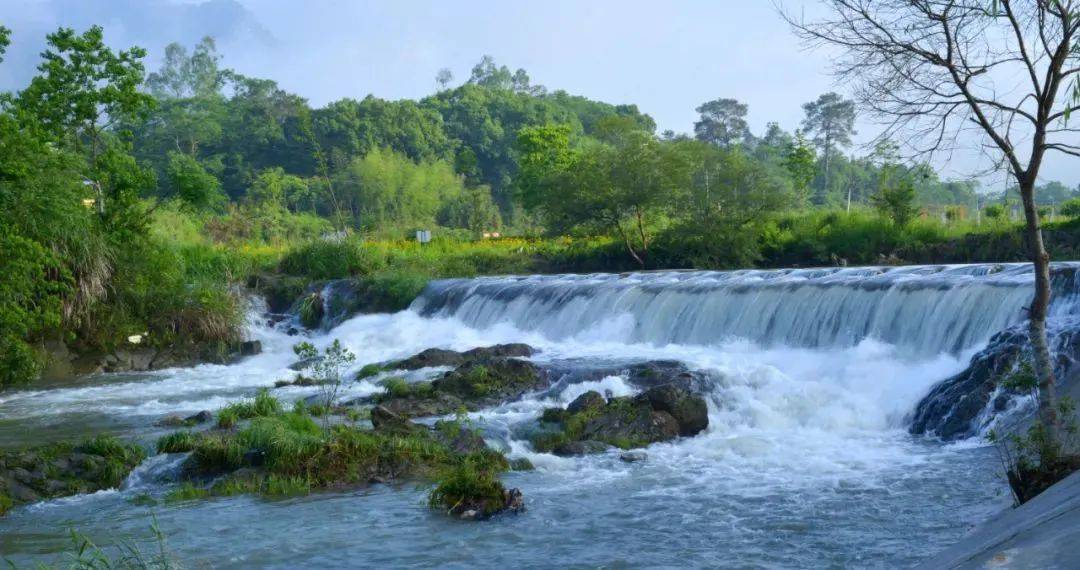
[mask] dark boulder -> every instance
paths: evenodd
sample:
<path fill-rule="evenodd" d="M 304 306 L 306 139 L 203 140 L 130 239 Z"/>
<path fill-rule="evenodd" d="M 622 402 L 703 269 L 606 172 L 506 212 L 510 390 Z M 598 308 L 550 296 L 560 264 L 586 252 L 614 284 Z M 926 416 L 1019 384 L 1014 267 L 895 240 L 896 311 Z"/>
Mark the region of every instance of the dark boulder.
<path fill-rule="evenodd" d="M 704 399 L 677 386 L 670 385 L 654 388 L 636 397 L 613 398 L 606 401 L 597 392 L 588 392 L 579 397 L 567 408 L 550 408 L 541 413 L 541 431 L 533 436 L 533 447 L 539 451 L 549 451 L 561 455 L 577 455 L 598 450 L 595 443 L 627 449 L 647 446 L 652 443 L 671 440 L 681 436 L 693 436 L 708 427 L 707 407 Z M 551 425 L 556 424 L 561 430 L 552 432 Z"/>
<path fill-rule="evenodd" d="M 393 363 L 387 366 L 387 368 L 407 370 L 414 370 L 431 367 L 458 366 L 464 362 L 464 357 L 461 353 L 450 350 L 435 348 L 429 348 L 413 356 Z"/>
<path fill-rule="evenodd" d="M 244 341 L 239 344 L 238 351 L 241 356 L 251 356 L 260 354 L 262 351 L 262 345 L 260 340 L 250 340 L 248 341 Z"/>
<path fill-rule="evenodd" d="M 420 368 L 449 366 L 456 367 L 470 361 L 528 357 L 534 354 L 535 350 L 528 345 L 519 343 L 503 344 L 476 348 L 463 352 L 437 348 L 430 348 L 410 357 L 385 365 L 389 369 L 415 370 Z"/>
<path fill-rule="evenodd" d="M 994 334 L 986 348 L 975 355 L 965 370 L 939 383 L 920 401 L 910 419 L 910 433 L 932 435 L 947 440 L 956 440 L 975 436 L 982 432 L 997 414 L 1009 408 L 1009 401 L 1018 394 L 1013 390 L 1000 384 L 1017 369 L 1021 362 L 1030 361 L 1030 347 L 1025 324 Z M 1055 373 L 1061 390 L 1070 381 L 1076 370 L 1075 364 L 1080 358 L 1080 323 L 1058 323 L 1049 330 L 1049 343 L 1055 358 Z"/>
<path fill-rule="evenodd" d="M 578 397 L 567 406 L 566 412 L 570 414 L 575 414 L 602 409 L 606 404 L 604 397 L 599 393 L 595 391 L 588 391 Z"/>
<path fill-rule="evenodd" d="M 630 403 L 624 404 L 620 403 L 605 410 L 602 414 L 586 423 L 582 431 L 582 439 L 605 441 L 623 448 L 641 447 L 655 442 L 672 440 L 679 435 L 679 424 L 671 414 L 661 411 L 655 411 L 646 406 Z"/>
<path fill-rule="evenodd" d="M 552 451 L 553 454 L 564 457 L 592 455 L 604 453 L 613 447 L 609 444 L 600 441 L 590 440 L 574 441 L 561 444 L 555 447 Z"/>
<path fill-rule="evenodd" d="M 434 425 L 434 436 L 436 440 L 445 445 L 457 454 L 467 454 L 486 450 L 488 446 L 478 430 L 469 428 L 456 421 L 439 420 Z"/>
<path fill-rule="evenodd" d="M 469 361 L 432 382 L 433 388 L 437 391 L 451 394 L 460 397 L 472 406 L 484 407 L 516 399 L 527 392 L 541 389 L 547 387 L 548 383 L 546 376 L 536 365 L 528 361 L 511 358 L 494 358 Z"/>
<path fill-rule="evenodd" d="M 692 394 L 684 388 L 674 385 L 666 385 L 653 388 L 637 396 L 636 400 L 647 404 L 655 411 L 667 412 L 675 419 L 679 427 L 679 435 L 686 437 L 697 435 L 708 427 L 708 411 L 706 403 L 702 397 Z"/>
<path fill-rule="evenodd" d="M 536 352 L 534 348 L 524 343 L 509 343 L 507 344 L 500 344 L 487 347 L 474 348 L 463 353 L 463 356 L 467 359 L 516 358 L 523 358 L 530 357 Z"/>
<path fill-rule="evenodd" d="M 408 421 L 408 419 L 390 410 L 383 406 L 377 406 L 372 409 L 370 419 L 375 430 L 381 432 L 391 433 L 399 435 L 405 435 L 416 433 L 426 432 L 427 428 L 418 424 Z"/>

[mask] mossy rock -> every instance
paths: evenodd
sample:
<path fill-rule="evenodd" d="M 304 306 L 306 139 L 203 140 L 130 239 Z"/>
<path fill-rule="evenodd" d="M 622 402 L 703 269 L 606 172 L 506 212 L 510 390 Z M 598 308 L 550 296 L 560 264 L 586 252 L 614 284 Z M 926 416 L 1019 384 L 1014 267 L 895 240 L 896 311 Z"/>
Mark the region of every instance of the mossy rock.
<path fill-rule="evenodd" d="M 19 451 L 0 452 L 0 515 L 16 506 L 42 500 L 95 492 L 100 490 L 118 487 L 128 475 L 145 457 L 144 449 L 136 445 L 124 443 L 112 437 L 101 436 L 88 439 L 78 444 L 57 443 Z"/>
<path fill-rule="evenodd" d="M 534 436 L 532 442 L 535 449 L 566 456 L 581 455 L 604 452 L 611 446 L 626 449 L 643 447 L 656 442 L 672 440 L 680 436 L 692 436 L 704 430 L 708 424 L 707 407 L 703 398 L 675 385 L 655 387 L 636 397 L 613 398 L 605 401 L 599 393 L 592 391 L 579 396 L 566 409 L 550 408 L 541 414 L 542 425 L 557 425 L 558 431 L 548 429 Z"/>

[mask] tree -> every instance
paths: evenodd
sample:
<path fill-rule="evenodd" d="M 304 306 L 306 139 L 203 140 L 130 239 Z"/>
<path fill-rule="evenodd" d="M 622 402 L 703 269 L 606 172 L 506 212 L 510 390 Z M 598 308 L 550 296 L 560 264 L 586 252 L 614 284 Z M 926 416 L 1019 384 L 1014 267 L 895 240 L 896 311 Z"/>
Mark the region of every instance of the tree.
<path fill-rule="evenodd" d="M 168 157 L 167 178 L 176 196 L 189 206 L 198 210 L 206 210 L 217 209 L 224 205 L 226 198 L 221 190 L 221 185 L 217 178 L 205 170 L 201 164 L 191 156 L 177 152 L 171 152 Z"/>
<path fill-rule="evenodd" d="M 447 68 L 441 68 L 436 75 L 436 82 L 439 86 L 440 90 L 444 90 L 448 88 L 454 77 L 452 71 Z"/>
<path fill-rule="evenodd" d="M 677 144 L 661 142 L 647 132 L 635 131 L 622 135 L 610 143 L 594 142 L 575 152 L 566 168 L 552 174 L 552 178 L 542 184 L 541 209 L 549 228 L 554 231 L 564 231 L 579 227 L 611 232 L 622 241 L 629 254 L 639 266 L 645 267 L 657 220 L 681 201 L 679 195 L 690 186 L 693 164 Z"/>
<path fill-rule="evenodd" d="M 6 50 L 10 43 L 11 30 L 3 26 L 0 26 L 0 63 L 4 62 L 3 61 L 3 57 L 6 52 Z"/>
<path fill-rule="evenodd" d="M 994 148 L 997 161 L 1018 184 L 1025 215 L 1025 235 L 1035 274 L 1034 296 L 1028 311 L 1029 333 L 1039 394 L 1039 423 L 1047 430 L 1051 443 L 1061 442 L 1061 424 L 1045 324 L 1051 293 L 1049 257 L 1044 245 L 1034 190 L 1045 157 L 1052 151 L 1080 157 L 1076 134 L 1080 129 L 1067 123 L 1070 114 L 1080 109 L 1080 3 L 1076 0 L 1041 0 L 1029 3 L 1010 0 L 951 0 L 943 3 L 920 0 L 825 0 L 828 16 L 815 22 L 785 16 L 804 40 L 838 48 L 837 76 L 855 83 L 859 101 L 887 122 L 884 136 L 905 133 L 915 140 L 912 150 L 919 155 L 959 148 L 974 129 L 982 135 L 979 148 Z"/>
<path fill-rule="evenodd" d="M 829 186 L 832 161 L 837 148 L 847 147 L 852 144 L 851 137 L 854 133 L 855 109 L 854 102 L 842 98 L 839 94 L 831 92 L 822 95 L 815 101 L 802 105 L 806 116 L 802 123 L 802 130 L 813 137 L 813 142 L 821 151 L 824 164 L 824 184 L 815 201 L 819 204 L 824 204 L 824 195 L 828 190 Z"/>
<path fill-rule="evenodd" d="M 748 111 L 748 107 L 734 99 L 722 99 L 705 102 L 694 110 L 701 116 L 699 120 L 694 123 L 694 131 L 697 139 L 723 148 L 728 148 L 745 140 L 749 134 L 749 129 L 745 118 Z"/>
<path fill-rule="evenodd" d="M 204 37 L 189 56 L 186 49 L 180 43 L 172 43 L 165 47 L 165 59 L 160 69 L 149 74 L 146 79 L 146 86 L 155 97 L 176 99 L 194 97 L 207 96 L 219 93 L 224 85 L 224 76 L 220 69 L 220 56 L 216 50 L 216 44 L 212 37 Z"/>
<path fill-rule="evenodd" d="M 783 163 L 791 178 L 799 202 L 804 204 L 809 196 L 810 185 L 816 173 L 816 158 L 813 148 L 808 142 L 801 131 L 796 131 L 795 139 L 785 157 Z"/>

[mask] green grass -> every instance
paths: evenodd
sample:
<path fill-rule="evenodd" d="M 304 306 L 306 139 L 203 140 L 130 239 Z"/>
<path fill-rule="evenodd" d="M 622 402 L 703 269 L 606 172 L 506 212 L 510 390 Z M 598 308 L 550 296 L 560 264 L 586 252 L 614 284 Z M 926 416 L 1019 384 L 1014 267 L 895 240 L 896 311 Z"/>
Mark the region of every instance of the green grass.
<path fill-rule="evenodd" d="M 258 417 L 272 416 L 280 413 L 284 410 L 281 402 L 266 389 L 262 389 L 257 394 L 254 399 L 237 402 L 230 404 L 218 412 L 218 428 L 227 429 L 236 426 L 239 421 Z"/>
<path fill-rule="evenodd" d="M 158 453 L 180 453 L 193 451 L 198 441 L 198 437 L 193 433 L 189 431 L 178 431 L 163 436 L 157 441 L 156 448 Z"/>
<path fill-rule="evenodd" d="M 458 463 L 444 469 L 440 474 L 436 484 L 429 492 L 428 503 L 431 508 L 444 511 L 451 514 L 458 514 L 468 509 L 478 510 L 482 516 L 488 516 L 502 509 L 505 505 L 505 489 L 497 475 L 504 469 L 502 465 L 493 465 L 486 458 L 469 456 Z"/>

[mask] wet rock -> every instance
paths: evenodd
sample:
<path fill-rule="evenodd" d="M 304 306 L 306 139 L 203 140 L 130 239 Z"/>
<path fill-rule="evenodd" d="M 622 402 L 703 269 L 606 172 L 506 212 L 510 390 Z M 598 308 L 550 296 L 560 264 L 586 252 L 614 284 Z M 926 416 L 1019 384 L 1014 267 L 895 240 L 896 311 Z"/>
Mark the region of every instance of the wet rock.
<path fill-rule="evenodd" d="M 920 401 L 911 417 L 909 429 L 911 433 L 933 435 L 946 440 L 964 439 L 980 434 L 997 414 L 1008 409 L 1011 399 L 1016 395 L 1014 391 L 1000 384 L 1014 372 L 1021 361 L 1030 361 L 1030 348 L 1025 324 L 1001 332 L 993 336 L 985 349 L 973 356 L 967 368 L 961 372 L 939 383 Z M 1048 331 L 1048 341 L 1055 358 L 1055 369 L 1059 392 L 1066 393 L 1077 386 L 1074 378 L 1077 372 L 1076 362 L 1080 361 L 1080 323 L 1059 323 Z M 1024 418 L 1013 418 L 1018 422 Z"/>
<path fill-rule="evenodd" d="M 668 412 L 678 423 L 680 436 L 688 437 L 696 435 L 706 429 L 708 425 L 708 409 L 704 399 L 691 393 L 684 388 L 672 384 L 653 388 L 639 395 L 635 400 L 648 404 L 654 411 Z"/>
<path fill-rule="evenodd" d="M 530 357 L 537 351 L 532 347 L 523 343 L 509 343 L 507 344 L 500 344 L 487 347 L 474 348 L 463 353 L 463 356 L 467 359 L 513 358 L 523 358 Z"/>
<path fill-rule="evenodd" d="M 659 386 L 668 385 L 674 385 L 682 388 L 690 392 L 699 393 L 705 389 L 707 382 L 704 373 L 691 370 L 684 364 L 678 361 L 659 360 L 629 365 L 623 370 L 628 383 L 640 389 L 648 389 Z"/>
<path fill-rule="evenodd" d="M 567 406 L 566 412 L 570 414 L 576 414 L 589 411 L 602 409 L 606 404 L 604 397 L 599 393 L 595 391 L 588 391 L 578 397 Z"/>
<path fill-rule="evenodd" d="M 576 455 L 587 449 L 580 444 L 587 442 L 599 442 L 624 449 L 643 447 L 652 443 L 670 440 L 680 436 L 692 436 L 704 430 L 708 424 L 707 408 L 703 399 L 677 386 L 660 386 L 635 397 L 613 398 L 604 402 L 598 394 L 581 396 L 565 410 L 556 408 L 545 410 L 540 419 L 545 425 L 558 424 L 562 431 L 553 432 L 547 427 L 533 438 L 533 447 L 540 451 L 551 451 L 557 454 Z"/>
<path fill-rule="evenodd" d="M 325 357 L 319 356 L 310 358 L 304 359 L 293 363 L 288 366 L 289 369 L 295 371 L 302 371 L 312 367 L 317 363 L 321 361 Z"/>
<path fill-rule="evenodd" d="M 414 423 L 383 406 L 376 406 L 371 412 L 370 419 L 375 430 L 377 431 L 402 435 L 429 431 L 426 427 Z"/>
<path fill-rule="evenodd" d="M 179 427 L 183 427 L 187 425 L 185 418 L 177 414 L 171 414 L 154 423 L 157 427 L 168 427 L 172 428 Z"/>
<path fill-rule="evenodd" d="M 437 440 L 451 449 L 454 453 L 465 454 L 481 451 L 487 449 L 487 445 L 484 439 L 477 430 L 463 426 L 458 422 L 441 420 L 434 423 L 434 435 Z"/>
<path fill-rule="evenodd" d="M 192 425 L 196 424 L 200 424 L 210 422 L 213 418 L 213 414 L 207 410 L 203 410 L 193 415 L 186 417 L 185 421 Z"/>
<path fill-rule="evenodd" d="M 646 452 L 639 450 L 635 450 L 629 451 L 620 454 L 620 460 L 630 463 L 643 461 L 647 460 L 648 456 Z"/>
<path fill-rule="evenodd" d="M 535 467 L 531 461 L 527 458 L 523 457 L 521 457 L 510 460 L 510 469 L 513 471 L 531 471 L 535 469 Z"/>
<path fill-rule="evenodd" d="M 57 443 L 39 447 L 31 450 L 0 452 L 0 516 L 9 507 L 35 502 L 41 500 L 83 493 L 90 493 L 103 489 L 119 486 L 123 480 L 143 459 L 144 453 L 140 447 L 104 439 L 95 439 L 76 445 Z"/>
<path fill-rule="evenodd" d="M 582 432 L 582 437 L 610 442 L 624 448 L 639 447 L 652 443 L 674 439 L 679 433 L 679 424 L 668 412 L 650 410 L 647 406 L 635 405 L 624 406 L 620 405 L 611 410 L 607 410 L 598 417 L 587 422 Z"/>
<path fill-rule="evenodd" d="M 458 366 L 463 363 L 465 359 L 462 353 L 450 350 L 435 348 L 429 348 L 411 357 L 396 362 L 389 365 L 388 368 L 407 370 L 415 370 L 429 367 Z"/>
<path fill-rule="evenodd" d="M 531 346 L 519 343 L 511 343 L 475 348 L 462 353 L 451 350 L 436 348 L 427 349 L 411 357 L 388 364 L 387 368 L 407 370 L 414 370 L 427 367 L 460 366 L 469 361 L 473 361 L 512 358 L 520 358 L 532 356 L 536 351 Z"/>
<path fill-rule="evenodd" d="M 262 346 L 261 341 L 257 340 L 242 341 L 239 346 L 239 354 L 242 356 L 250 356 L 260 354 L 262 351 Z"/>
<path fill-rule="evenodd" d="M 448 393 L 458 396 L 475 406 L 482 407 L 515 399 L 527 392 L 546 387 L 548 383 L 546 377 L 536 365 L 530 362 L 513 358 L 495 358 L 469 361 L 432 382 L 433 388 L 437 391 Z"/>
<path fill-rule="evenodd" d="M 429 397 L 418 397 L 390 398 L 380 400 L 382 406 L 396 414 L 409 418 L 426 417 L 451 414 L 466 406 L 463 400 L 451 394 L 437 392 Z"/>
<path fill-rule="evenodd" d="M 410 390 L 391 391 L 374 397 L 373 401 L 404 417 L 421 417 L 454 413 L 461 409 L 476 410 L 514 400 L 529 392 L 545 388 L 550 384 L 547 375 L 535 365 L 530 362 L 513 358 L 488 358 L 467 361 L 453 370 L 430 382 L 413 383 Z M 445 362 L 443 354 L 426 351 L 431 356 L 422 358 L 424 362 Z"/>
<path fill-rule="evenodd" d="M 558 445 L 551 451 L 556 455 L 565 457 L 574 456 L 581 456 L 604 453 L 613 447 L 609 444 L 601 441 L 589 440 L 573 441 Z"/>

